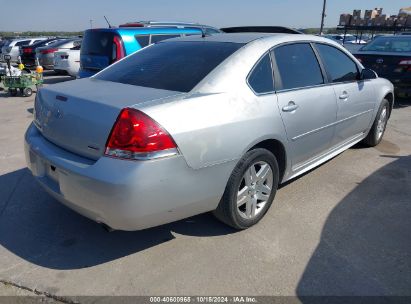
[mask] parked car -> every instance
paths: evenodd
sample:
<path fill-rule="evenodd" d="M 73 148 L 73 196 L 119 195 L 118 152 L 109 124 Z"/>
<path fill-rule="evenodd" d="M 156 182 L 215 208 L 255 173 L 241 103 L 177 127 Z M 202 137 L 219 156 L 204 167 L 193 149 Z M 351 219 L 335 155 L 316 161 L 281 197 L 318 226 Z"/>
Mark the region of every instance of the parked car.
<path fill-rule="evenodd" d="M 324 35 L 328 38 L 336 41 L 340 43 L 341 44 L 366 44 L 367 42 L 367 41 L 363 39 L 358 39 L 360 38 L 354 35 L 348 34 L 347 34 L 344 40 L 344 35 L 338 34 L 326 34 L 328 35 Z"/>
<path fill-rule="evenodd" d="M 403 35 L 395 35 L 391 36 L 379 36 L 367 45 L 362 48 L 353 55 L 366 67 L 375 70 L 380 77 L 388 78 L 394 85 L 396 93 L 401 96 L 406 96 L 411 94 L 411 36 Z"/>
<path fill-rule="evenodd" d="M 76 211 L 98 222 L 119 230 L 136 230 L 154 226 L 213 210 L 220 220 L 238 229 L 250 227 L 262 218 L 272 203 L 278 185 L 306 172 L 361 141 L 367 146 L 375 146 L 381 141 L 393 104 L 393 85 L 365 68 L 348 52 L 338 44 L 324 38 L 307 35 L 247 33 L 243 34 L 223 34 L 206 37 L 194 36 L 163 41 L 147 47 L 110 66 L 93 77 L 57 84 L 43 88 L 36 97 L 34 108 L 34 121 L 25 134 L 25 150 L 28 167 L 41 185 L 55 198 Z"/>
<path fill-rule="evenodd" d="M 200 35 L 203 31 L 197 27 L 178 27 L 171 25 L 166 27 L 156 26 L 148 26 L 142 23 L 128 23 L 117 28 L 101 29 L 93 29 L 85 31 L 80 56 L 80 65 L 79 78 L 89 77 L 105 68 L 111 64 L 132 53 L 151 44 L 167 39 L 188 35 Z"/>
<path fill-rule="evenodd" d="M 54 54 L 54 68 L 55 72 L 60 73 L 66 73 L 72 77 L 76 77 L 80 68 L 80 48 L 81 46 L 79 42 L 79 45 L 74 47 L 69 50 L 56 52 Z"/>
<path fill-rule="evenodd" d="M 224 32 L 222 30 L 208 25 L 204 25 L 196 23 L 173 21 L 137 21 L 135 22 L 130 22 L 123 24 L 119 26 L 120 28 L 129 27 L 162 27 L 185 28 L 197 28 L 203 30 L 206 35 L 210 35 L 222 33 Z"/>
<path fill-rule="evenodd" d="M 78 38 L 72 38 L 70 39 L 66 39 L 58 41 L 55 42 L 44 47 L 38 47 L 36 50 L 36 56 L 39 60 L 40 65 L 45 69 L 53 70 L 54 68 L 54 53 L 58 51 L 68 50 L 74 47 L 74 45 L 82 41 Z"/>
<path fill-rule="evenodd" d="M 51 38 L 44 40 L 40 41 L 28 46 L 22 46 L 20 50 L 20 56 L 23 64 L 27 67 L 34 67 L 36 63 L 35 64 L 36 53 L 36 49 L 40 47 L 44 47 L 49 45 L 57 41 L 62 40 L 62 38 Z"/>
<path fill-rule="evenodd" d="M 35 43 L 44 40 L 48 39 L 44 37 L 38 37 L 32 38 L 34 37 L 30 38 L 22 38 L 11 40 L 10 40 L 3 45 L 1 51 L 1 56 L 0 61 L 4 61 L 3 56 L 6 55 L 10 55 L 11 57 L 11 61 L 13 62 L 17 62 L 20 54 L 20 47 L 34 44 Z"/>

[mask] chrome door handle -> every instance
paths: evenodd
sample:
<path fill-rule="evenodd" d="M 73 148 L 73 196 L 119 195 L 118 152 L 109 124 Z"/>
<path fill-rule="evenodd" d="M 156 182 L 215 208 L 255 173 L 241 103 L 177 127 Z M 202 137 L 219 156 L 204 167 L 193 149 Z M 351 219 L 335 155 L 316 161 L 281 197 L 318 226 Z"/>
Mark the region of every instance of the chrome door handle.
<path fill-rule="evenodd" d="M 345 91 L 343 91 L 341 95 L 340 94 L 339 99 L 343 99 L 341 100 L 346 99 L 349 97 L 349 94 Z"/>
<path fill-rule="evenodd" d="M 292 101 L 290 101 L 286 107 L 285 105 L 282 109 L 282 111 L 287 112 L 291 112 L 296 110 L 299 106 Z"/>

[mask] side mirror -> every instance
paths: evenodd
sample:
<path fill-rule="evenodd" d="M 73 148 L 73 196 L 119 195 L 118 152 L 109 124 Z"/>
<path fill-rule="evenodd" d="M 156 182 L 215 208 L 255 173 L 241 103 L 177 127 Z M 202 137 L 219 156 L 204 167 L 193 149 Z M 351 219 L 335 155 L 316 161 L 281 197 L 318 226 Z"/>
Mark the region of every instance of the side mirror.
<path fill-rule="evenodd" d="M 374 79 L 378 78 L 378 77 L 377 73 L 374 70 L 366 68 L 361 71 L 360 78 L 362 80 Z"/>

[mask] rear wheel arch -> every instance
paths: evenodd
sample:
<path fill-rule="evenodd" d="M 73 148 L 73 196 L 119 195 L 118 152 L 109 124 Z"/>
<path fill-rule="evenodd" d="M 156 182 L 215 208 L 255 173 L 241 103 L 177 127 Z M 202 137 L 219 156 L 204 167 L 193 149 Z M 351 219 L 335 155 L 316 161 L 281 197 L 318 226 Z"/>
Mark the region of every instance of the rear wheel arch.
<path fill-rule="evenodd" d="M 269 151 L 276 157 L 279 169 L 279 182 L 281 183 L 285 173 L 287 165 L 287 155 L 285 147 L 281 141 L 274 139 L 266 139 L 256 144 L 250 148 L 247 152 L 258 148 L 263 148 Z"/>
<path fill-rule="evenodd" d="M 393 93 L 389 92 L 391 93 L 386 94 L 384 98 L 382 99 L 386 99 L 389 103 L 389 117 L 390 117 L 393 107 L 394 100 L 394 96 Z"/>

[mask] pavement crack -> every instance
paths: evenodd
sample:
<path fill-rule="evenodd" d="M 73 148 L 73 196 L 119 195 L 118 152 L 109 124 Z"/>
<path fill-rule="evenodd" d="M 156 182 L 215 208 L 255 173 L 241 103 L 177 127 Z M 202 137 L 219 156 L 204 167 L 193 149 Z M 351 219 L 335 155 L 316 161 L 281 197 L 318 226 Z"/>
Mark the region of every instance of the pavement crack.
<path fill-rule="evenodd" d="M 36 295 L 46 297 L 59 302 L 69 304 L 78 304 L 79 302 L 68 299 L 67 298 L 54 295 L 47 292 L 42 291 L 35 289 L 37 288 L 32 288 L 3 279 L 0 279 L 0 283 L 6 286 L 11 286 L 16 288 L 34 293 Z"/>

